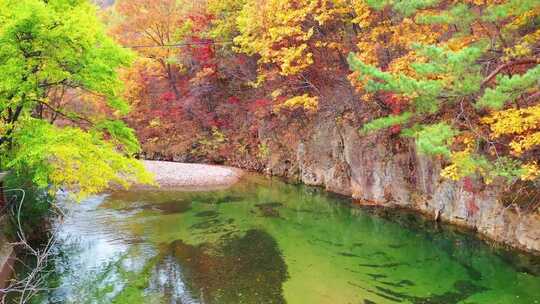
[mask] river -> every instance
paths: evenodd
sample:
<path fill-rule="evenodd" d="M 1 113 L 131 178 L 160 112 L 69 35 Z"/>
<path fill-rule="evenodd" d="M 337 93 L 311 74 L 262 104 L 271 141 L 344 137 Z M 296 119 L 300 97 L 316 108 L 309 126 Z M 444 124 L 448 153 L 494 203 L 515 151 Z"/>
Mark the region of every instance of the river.
<path fill-rule="evenodd" d="M 407 213 L 385 216 L 353 206 L 349 200 L 329 194 L 317 188 L 286 184 L 278 180 L 251 175 L 230 189 L 209 191 L 136 190 L 111 193 L 93 197 L 79 204 L 63 202 L 68 211 L 64 219 L 55 223 L 57 240 L 47 284 L 53 289 L 34 298 L 34 303 L 213 303 L 236 304 L 245 303 L 374 304 L 398 303 L 479 304 L 529 304 L 540 303 L 540 278 L 535 270 L 540 266 L 532 262 L 524 262 L 517 255 L 490 248 L 473 236 L 443 228 Z"/>

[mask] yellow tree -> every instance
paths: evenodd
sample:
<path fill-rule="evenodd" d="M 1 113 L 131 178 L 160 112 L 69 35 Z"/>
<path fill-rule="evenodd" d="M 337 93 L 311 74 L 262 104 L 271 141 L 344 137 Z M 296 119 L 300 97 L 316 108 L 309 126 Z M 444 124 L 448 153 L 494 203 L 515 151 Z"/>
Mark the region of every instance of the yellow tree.
<path fill-rule="evenodd" d="M 182 42 L 185 34 L 190 30 L 191 24 L 184 14 L 184 8 L 181 2 L 174 0 L 121 0 L 116 3 L 114 9 L 115 15 L 111 19 L 112 31 L 122 44 L 132 48 L 143 57 L 141 66 L 147 65 L 159 67 L 163 78 L 167 80 L 171 91 L 179 98 L 180 94 L 177 83 L 178 75 L 182 71 L 182 66 L 179 56 L 179 49 L 176 44 Z"/>
<path fill-rule="evenodd" d="M 247 0 L 236 17 L 236 23 L 239 34 L 234 38 L 236 51 L 259 57 L 259 78 L 255 84 L 259 84 L 266 80 L 285 79 L 291 81 L 288 92 L 284 89 L 274 91 L 273 98 L 282 97 L 283 101 L 279 107 L 294 107 L 301 106 L 312 111 L 316 106 L 316 100 L 318 89 L 315 82 L 320 81 L 325 77 L 317 77 L 317 73 L 326 77 L 346 66 L 344 54 L 351 50 L 351 39 L 354 38 L 351 14 L 352 8 L 346 1 L 284 0 L 267 0 L 261 1 Z M 292 99 L 287 102 L 287 97 L 292 95 Z M 303 89 L 294 90 L 295 86 Z M 307 74 L 314 74 L 310 78 Z"/>

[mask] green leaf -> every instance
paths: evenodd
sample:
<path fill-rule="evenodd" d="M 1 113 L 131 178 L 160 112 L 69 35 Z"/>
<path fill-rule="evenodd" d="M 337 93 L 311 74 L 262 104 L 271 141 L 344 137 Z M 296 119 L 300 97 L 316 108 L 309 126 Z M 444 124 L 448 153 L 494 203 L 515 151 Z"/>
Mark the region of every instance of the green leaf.
<path fill-rule="evenodd" d="M 415 138 L 416 145 L 419 152 L 429 155 L 442 155 L 449 158 L 451 152 L 450 147 L 454 137 L 460 133 L 444 122 L 431 125 L 417 125 L 412 129 L 404 130 L 403 134 L 407 136 Z"/>
<path fill-rule="evenodd" d="M 405 112 L 399 115 L 391 115 L 373 120 L 363 126 L 360 132 L 365 134 L 382 129 L 387 128 L 398 125 L 408 122 L 412 115 L 410 112 Z"/>

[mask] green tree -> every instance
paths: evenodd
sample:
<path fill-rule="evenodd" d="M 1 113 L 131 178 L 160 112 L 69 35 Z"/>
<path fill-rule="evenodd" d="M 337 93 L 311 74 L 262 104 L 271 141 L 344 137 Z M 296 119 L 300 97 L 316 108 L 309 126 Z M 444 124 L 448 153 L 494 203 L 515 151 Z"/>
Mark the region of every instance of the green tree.
<path fill-rule="evenodd" d="M 30 173 L 33 183 L 42 188 L 48 188 L 53 193 L 60 188 L 72 190 L 80 197 L 101 191 L 112 182 L 125 186 L 133 182 L 151 182 L 151 178 L 140 162 L 131 157 L 140 149 L 133 131 L 120 120 L 129 110 L 129 105 L 121 98 L 122 86 L 116 71 L 130 63 L 132 55 L 107 36 L 104 28 L 97 16 L 96 7 L 85 0 L 0 0 L 0 137 L 1 169 L 11 169 L 15 174 Z"/>

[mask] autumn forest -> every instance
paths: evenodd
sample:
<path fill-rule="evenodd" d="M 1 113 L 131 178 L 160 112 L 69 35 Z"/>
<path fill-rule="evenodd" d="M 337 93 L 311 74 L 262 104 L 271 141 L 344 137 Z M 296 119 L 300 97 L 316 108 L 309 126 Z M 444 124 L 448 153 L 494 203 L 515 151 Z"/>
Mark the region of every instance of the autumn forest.
<path fill-rule="evenodd" d="M 420 152 L 442 159 L 445 167 L 440 175 L 453 180 L 472 178 L 488 183 L 496 179 L 517 180 L 535 180 L 540 172 L 537 162 L 540 141 L 539 82 L 539 4 L 535 1 L 292 1 L 287 0 L 190 2 L 138 0 L 118 2 L 104 13 L 112 35 L 124 46 L 138 55 L 132 66 L 121 73 L 126 85 L 125 98 L 133 107 L 126 120 L 141 141 L 142 152 L 146 157 L 217 162 L 258 170 L 263 169 L 272 153 L 294 155 L 297 144 L 317 127 L 317 119 L 330 119 L 357 127 L 361 134 L 380 133 L 380 140 L 392 141 L 411 137 Z"/>
<path fill-rule="evenodd" d="M 83 204 L 104 198 L 103 207 L 118 211 L 113 202 L 136 202 L 132 196 L 101 196 L 118 189 L 165 186 L 182 182 L 182 186 L 231 186 L 245 174 L 251 176 L 224 194 L 207 188 L 201 198 L 189 191 L 179 195 L 191 205 L 159 205 L 188 222 L 209 211 L 195 206 L 199 200 L 245 201 L 249 206 L 251 196 L 269 200 L 252 206 L 252 213 L 262 217 L 287 219 L 283 199 L 303 205 L 307 191 L 251 180 L 274 175 L 287 182 L 318 186 L 352 199 L 353 205 L 412 209 L 425 215 L 429 222 L 446 222 L 472 230 L 490 241 L 537 256 L 540 251 L 540 8 L 539 0 L 125 0 L 103 1 L 75 0 L 0 0 L 0 191 L 0 212 L 10 218 L 7 235 L 39 258 L 27 277 L 9 285 L 18 295 L 11 300 L 24 304 L 43 290 L 37 287 L 29 292 L 28 285 L 37 284 L 37 274 L 52 266 L 39 256 L 53 251 L 32 249 L 56 246 L 38 236 L 45 226 L 52 236 L 57 218 L 70 218 L 64 210 L 65 201 Z M 283 250 L 284 260 L 277 273 L 284 285 L 263 299 L 256 293 L 271 286 L 254 287 L 255 293 L 226 293 L 246 285 L 232 278 L 214 281 L 189 277 L 186 287 L 200 303 L 303 303 L 293 296 L 304 289 L 294 283 L 295 275 L 283 236 L 290 237 L 289 232 L 273 234 L 267 226 L 269 237 L 247 230 L 223 249 L 255 242 L 269 252 Z M 495 298 L 511 304 L 510 296 L 478 296 L 495 286 L 472 276 L 475 285 L 462 286 L 458 277 L 449 286 L 459 291 L 427 296 L 409 285 L 410 294 L 384 291 L 384 287 L 362 287 L 365 303 L 444 303 L 492 303 Z M 182 258 L 181 252 L 189 252 L 208 263 L 227 264 L 227 260 L 217 260 L 189 237 L 164 239 L 175 233 L 162 230 L 149 242 L 156 248 L 170 248 L 155 256 Z M 148 259 L 140 275 L 148 279 L 139 287 L 115 294 L 103 303 L 147 303 L 151 269 L 159 269 L 161 261 Z M 153 234 L 139 219 L 130 219 L 130 233 L 142 238 Z M 191 257 L 179 263 L 194 273 L 205 273 L 210 269 L 192 263 Z M 344 289 L 339 296 L 327 291 L 335 303 L 353 303 Z M 154 196 L 144 192 L 141 197 L 171 204 L 166 193 Z M 332 199 L 317 196 L 313 198 L 318 209 Z M 202 170 L 205 182 L 198 182 L 190 170 Z M 531 302 L 538 299 L 519 290 L 514 292 Z M 376 265 L 399 268 L 400 263 L 388 261 Z M 340 223 L 327 223 L 336 228 L 350 219 L 339 217 Z M 340 255 L 350 258 L 361 253 L 353 250 Z M 242 213 L 230 211 L 230 224 Z M 279 189 L 290 196 L 285 198 L 269 189 Z M 188 167 L 195 163 L 224 167 Z M 535 285 L 527 277 L 520 286 Z M 491 253 L 486 253 L 486 265 L 491 265 Z M 131 273 L 120 269 L 116 277 Z M 310 303 L 327 303 L 314 297 Z M 104 287 L 98 294 L 113 292 Z M 217 230 L 207 230 L 205 238 Z"/>

